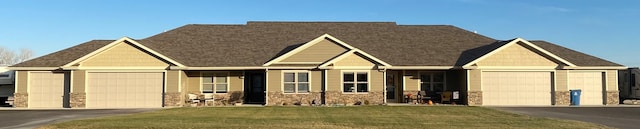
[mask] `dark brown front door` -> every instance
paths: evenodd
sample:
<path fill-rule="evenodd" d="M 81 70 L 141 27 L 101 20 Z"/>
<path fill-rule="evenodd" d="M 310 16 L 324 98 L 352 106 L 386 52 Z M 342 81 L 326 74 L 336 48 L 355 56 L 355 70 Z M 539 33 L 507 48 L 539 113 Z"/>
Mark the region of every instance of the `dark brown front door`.
<path fill-rule="evenodd" d="M 245 102 L 243 103 L 254 104 L 264 104 L 265 102 L 265 79 L 264 72 L 260 72 L 256 71 L 257 72 L 246 72 L 245 79 Z"/>

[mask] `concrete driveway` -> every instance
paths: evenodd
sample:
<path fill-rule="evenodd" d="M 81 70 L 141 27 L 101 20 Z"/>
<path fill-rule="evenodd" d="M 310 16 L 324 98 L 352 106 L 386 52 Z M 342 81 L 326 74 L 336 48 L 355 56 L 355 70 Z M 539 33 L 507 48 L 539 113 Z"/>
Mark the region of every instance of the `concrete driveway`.
<path fill-rule="evenodd" d="M 640 118 L 640 107 L 628 107 L 620 106 L 610 107 L 605 107 L 493 107 L 497 109 L 510 112 L 532 116 L 543 117 L 566 119 L 582 121 L 600 124 L 612 127 L 624 129 L 632 129 L 639 128 Z"/>
<path fill-rule="evenodd" d="M 114 115 L 127 114 L 143 112 L 156 110 L 158 109 L 36 109 L 32 110 L 28 109 L 0 109 L 0 129 L 17 129 L 21 128 L 26 129 L 33 128 L 41 126 L 52 123 L 61 122 L 79 119 L 88 118 L 107 116 Z"/>

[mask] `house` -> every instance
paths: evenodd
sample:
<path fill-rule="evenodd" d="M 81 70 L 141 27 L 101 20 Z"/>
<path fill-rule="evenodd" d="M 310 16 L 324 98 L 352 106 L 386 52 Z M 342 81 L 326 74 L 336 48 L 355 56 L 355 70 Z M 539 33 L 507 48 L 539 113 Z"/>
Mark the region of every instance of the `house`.
<path fill-rule="evenodd" d="M 274 105 L 321 103 L 330 105 L 359 103 L 368 104 L 401 103 L 406 101 L 405 95 L 426 91 L 431 95 L 455 92 L 458 103 L 473 105 L 570 105 L 570 89 L 582 89 L 581 105 L 599 105 L 618 104 L 618 94 L 617 71 L 627 67 L 547 42 L 517 38 L 509 40 L 497 40 L 449 25 L 398 25 L 393 22 L 249 22 L 242 25 L 211 25 L 193 24 L 184 26 L 143 39 L 122 38 L 117 40 L 94 40 L 9 67 L 16 72 L 15 107 L 43 108 L 61 107 L 80 108 L 112 108 L 184 106 L 187 94 L 214 94 L 215 98 L 232 103 L 250 103 Z"/>

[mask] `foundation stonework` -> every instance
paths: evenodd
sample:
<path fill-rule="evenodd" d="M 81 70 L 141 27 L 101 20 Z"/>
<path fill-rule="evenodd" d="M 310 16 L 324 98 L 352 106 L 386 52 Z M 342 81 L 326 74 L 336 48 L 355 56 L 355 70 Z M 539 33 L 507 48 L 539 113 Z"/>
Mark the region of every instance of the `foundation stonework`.
<path fill-rule="evenodd" d="M 619 91 L 607 91 L 606 94 L 606 105 L 618 105 L 619 103 Z"/>
<path fill-rule="evenodd" d="M 555 105 L 570 105 L 570 101 L 571 97 L 570 95 L 570 91 L 555 91 Z"/>
<path fill-rule="evenodd" d="M 367 93 L 363 93 L 351 94 L 343 93 L 340 91 L 327 91 L 325 97 L 326 95 L 326 100 L 325 100 L 327 105 L 353 105 L 357 103 L 358 101 L 362 105 L 376 105 L 383 104 L 385 99 L 384 95 L 382 91 L 371 91 Z"/>
<path fill-rule="evenodd" d="M 285 105 L 283 106 L 290 105 L 300 105 L 304 104 L 307 105 L 311 105 L 314 100 L 315 100 L 318 105 L 321 101 L 321 94 L 320 92 L 300 93 L 296 94 L 292 93 L 286 93 L 286 94 L 281 91 L 276 91 L 274 92 L 268 92 L 268 104 L 266 105 L 276 106 Z"/>
<path fill-rule="evenodd" d="M 71 108 L 85 108 L 86 106 L 86 93 L 70 93 L 70 101 L 69 103 Z"/>
<path fill-rule="evenodd" d="M 475 105 L 482 105 L 482 91 L 468 91 L 467 99 L 468 101 L 468 105 L 472 106 Z"/>
<path fill-rule="evenodd" d="M 170 93 L 165 93 L 164 98 L 164 106 L 167 107 L 175 107 L 182 106 L 182 102 L 180 97 L 181 95 L 181 93 L 179 92 L 168 92 Z"/>
<path fill-rule="evenodd" d="M 28 93 L 14 93 L 14 107 L 23 108 L 29 107 L 28 106 Z"/>

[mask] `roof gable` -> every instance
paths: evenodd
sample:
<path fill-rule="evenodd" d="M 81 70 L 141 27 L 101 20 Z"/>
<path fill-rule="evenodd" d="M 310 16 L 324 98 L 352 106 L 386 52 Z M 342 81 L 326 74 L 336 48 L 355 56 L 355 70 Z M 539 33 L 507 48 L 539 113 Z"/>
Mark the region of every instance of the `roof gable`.
<path fill-rule="evenodd" d="M 86 61 L 91 61 L 90 59 L 94 57 L 101 58 L 123 58 L 121 57 L 100 57 L 99 54 L 104 53 L 112 53 L 108 51 L 113 48 L 117 48 L 121 45 L 123 49 L 128 49 L 127 45 L 123 46 L 120 44 L 127 44 L 141 52 L 147 53 L 146 56 L 151 56 L 156 57 L 156 59 L 162 60 L 171 65 L 175 65 L 180 67 L 184 67 L 185 66 L 171 59 L 170 59 L 163 55 L 150 49 L 143 45 L 127 37 L 124 37 L 120 39 L 110 43 L 96 50 L 77 59 L 71 62 L 64 65 L 63 67 L 75 67 L 79 65 L 80 65 Z M 145 58 L 143 53 L 142 58 Z M 155 61 L 151 60 L 149 61 L 153 62 Z M 90 65 L 93 62 L 89 62 Z M 136 54 L 140 54 L 142 53 L 138 53 Z M 130 61 L 126 61 L 129 62 L 130 64 Z"/>
<path fill-rule="evenodd" d="M 283 64 L 298 64 L 300 63 L 319 64 L 349 50 L 342 45 L 328 38 L 323 38 L 322 36 L 307 43 L 293 50 L 286 53 L 287 54 L 281 55 L 282 59 L 278 61 L 272 63 Z M 279 57 L 275 59 L 280 59 Z"/>
<path fill-rule="evenodd" d="M 110 48 L 103 51 L 85 60 L 78 63 L 80 67 L 155 67 L 167 67 L 171 64 L 163 60 L 158 58 L 151 54 L 144 51 L 132 44 L 125 41 L 114 45 Z"/>
<path fill-rule="evenodd" d="M 301 46 L 294 49 L 262 65 L 265 66 L 269 66 L 273 64 L 283 63 L 286 64 L 289 59 L 293 57 L 300 56 L 299 58 L 304 58 L 305 54 L 300 54 L 306 52 L 313 54 L 326 54 L 323 52 L 328 52 L 327 54 L 322 56 L 320 60 L 316 59 L 311 62 L 306 62 L 309 63 L 316 64 L 320 64 L 320 67 L 325 67 L 331 63 L 335 63 L 335 61 L 355 52 L 360 53 L 365 56 L 369 59 L 373 60 L 378 63 L 387 66 L 391 66 L 385 62 L 378 59 L 340 40 L 328 34 L 324 34 L 306 43 Z M 322 49 L 318 49 L 318 47 L 330 47 L 329 51 L 327 51 Z M 343 51 L 350 50 L 347 52 Z"/>
<path fill-rule="evenodd" d="M 575 66 L 574 64 L 563 59 L 521 38 L 517 38 L 512 40 L 498 48 L 468 63 L 462 67 L 467 67 L 485 64 L 491 66 L 491 65 L 500 66 L 541 66 L 548 66 L 560 63 L 559 65 Z"/>

